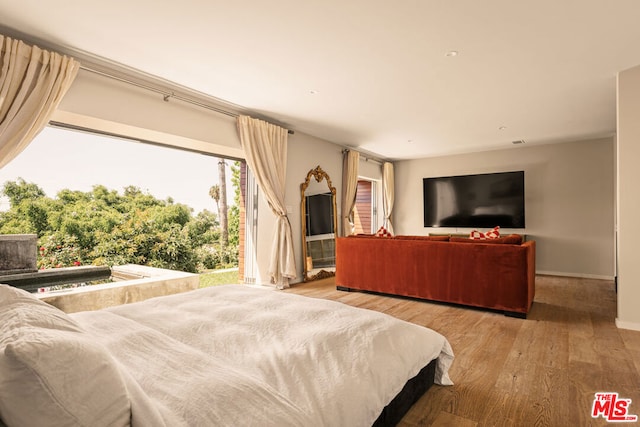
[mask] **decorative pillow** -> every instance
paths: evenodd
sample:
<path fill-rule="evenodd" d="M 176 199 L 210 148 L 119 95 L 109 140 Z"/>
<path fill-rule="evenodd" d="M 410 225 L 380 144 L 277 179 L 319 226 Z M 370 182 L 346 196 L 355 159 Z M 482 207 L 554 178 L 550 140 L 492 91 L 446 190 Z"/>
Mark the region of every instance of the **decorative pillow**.
<path fill-rule="evenodd" d="M 476 230 L 471 231 L 470 235 L 470 239 L 479 240 L 490 239 L 494 239 L 499 237 L 500 235 L 499 226 L 497 226 L 485 233 L 480 232 Z"/>
<path fill-rule="evenodd" d="M 375 235 L 377 237 L 393 237 L 391 233 L 383 226 L 381 226 L 378 230 Z"/>
<path fill-rule="evenodd" d="M 51 426 L 73 425 L 92 426 L 130 426 L 131 412 L 130 402 L 125 384 L 116 362 L 105 347 L 95 342 L 76 322 L 61 311 L 39 300 L 28 292 L 5 285 L 0 285 L 0 417 L 7 425 L 26 426 L 46 425 Z"/>

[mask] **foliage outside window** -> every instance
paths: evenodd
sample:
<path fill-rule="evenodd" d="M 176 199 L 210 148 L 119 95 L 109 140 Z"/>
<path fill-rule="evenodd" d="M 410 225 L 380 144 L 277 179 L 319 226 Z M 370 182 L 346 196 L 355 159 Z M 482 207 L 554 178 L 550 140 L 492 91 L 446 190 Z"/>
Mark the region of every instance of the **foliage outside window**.
<path fill-rule="evenodd" d="M 92 264 L 113 266 L 131 263 L 191 272 L 198 272 L 210 269 L 237 266 L 239 218 L 238 208 L 239 190 L 239 166 L 237 162 L 231 167 L 236 193 L 236 205 L 231 207 L 228 215 L 229 231 L 229 245 L 220 244 L 219 218 L 216 213 L 205 210 L 194 216 L 190 207 L 174 203 L 172 199 L 160 200 L 134 186 L 126 187 L 122 194 L 101 185 L 94 186 L 90 193 L 63 189 L 53 198 L 48 197 L 37 184 L 25 182 L 22 178 L 4 183 L 2 193 L 10 199 L 10 209 L 0 213 L 0 234 L 12 234 L 33 233 L 38 235 L 38 267 L 42 269 Z"/>

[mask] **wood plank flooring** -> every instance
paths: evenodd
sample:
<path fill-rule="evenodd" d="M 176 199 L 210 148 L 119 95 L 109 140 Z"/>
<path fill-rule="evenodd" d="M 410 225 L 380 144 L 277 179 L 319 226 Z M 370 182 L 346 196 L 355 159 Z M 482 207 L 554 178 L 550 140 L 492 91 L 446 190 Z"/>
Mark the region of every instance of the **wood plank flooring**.
<path fill-rule="evenodd" d="M 536 281 L 536 298 L 528 319 L 511 318 L 494 312 L 364 293 L 336 291 L 333 278 L 295 285 L 286 291 L 313 297 L 335 300 L 351 305 L 379 311 L 436 330 L 448 338 L 456 356 L 449 374 L 455 384 L 447 387 L 434 385 L 410 410 L 399 425 L 405 426 L 599 426 L 610 425 L 601 417 L 593 420 L 591 413 L 595 392 L 617 392 L 621 398 L 633 399 L 628 413 L 640 416 L 640 332 L 619 329 L 615 326 L 616 296 L 612 281 L 546 276 L 537 276 Z"/>

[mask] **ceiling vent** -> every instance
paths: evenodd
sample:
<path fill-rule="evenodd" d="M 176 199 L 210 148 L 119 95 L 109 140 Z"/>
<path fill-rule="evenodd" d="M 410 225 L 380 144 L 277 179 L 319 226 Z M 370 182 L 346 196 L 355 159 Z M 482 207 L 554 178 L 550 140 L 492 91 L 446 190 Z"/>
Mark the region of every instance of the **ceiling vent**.
<path fill-rule="evenodd" d="M 513 143 L 512 144 L 516 145 L 523 144 L 526 142 L 523 140 L 515 140 L 511 142 Z"/>

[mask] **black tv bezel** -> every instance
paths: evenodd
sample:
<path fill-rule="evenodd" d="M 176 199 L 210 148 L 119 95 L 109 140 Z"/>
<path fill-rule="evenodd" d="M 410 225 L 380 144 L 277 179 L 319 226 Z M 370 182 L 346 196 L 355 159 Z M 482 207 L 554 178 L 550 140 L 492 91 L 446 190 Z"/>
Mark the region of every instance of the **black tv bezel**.
<path fill-rule="evenodd" d="M 502 228 L 519 229 L 524 229 L 526 226 L 526 203 L 525 170 L 512 170 L 510 171 L 492 172 L 482 173 L 427 177 L 423 178 L 423 224 L 425 228 L 463 228 L 470 229 L 485 228 L 489 227 L 492 228 L 497 225 Z M 520 175 L 522 192 L 522 222 L 514 225 L 513 223 L 484 223 L 480 222 L 474 223 L 467 223 L 436 225 L 428 222 L 427 214 L 426 185 L 427 181 L 452 179 L 461 178 L 470 178 L 482 176 L 489 176 L 504 175 L 506 174 L 516 174 Z"/>

